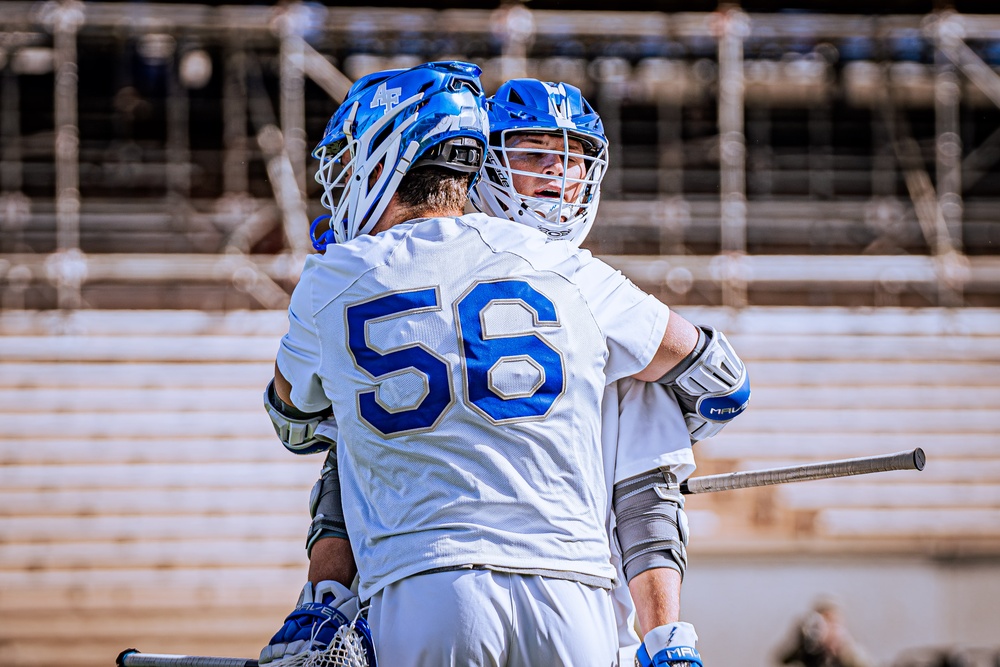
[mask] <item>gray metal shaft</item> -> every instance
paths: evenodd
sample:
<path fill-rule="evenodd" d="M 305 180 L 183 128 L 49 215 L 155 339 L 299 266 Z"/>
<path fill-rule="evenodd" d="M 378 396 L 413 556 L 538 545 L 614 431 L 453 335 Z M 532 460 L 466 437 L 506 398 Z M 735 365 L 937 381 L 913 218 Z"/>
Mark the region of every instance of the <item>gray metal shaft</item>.
<path fill-rule="evenodd" d="M 688 479 L 680 486 L 683 494 L 694 494 L 739 489 L 795 482 L 865 474 L 895 470 L 923 469 L 926 459 L 923 449 L 917 449 L 884 455 L 847 459 L 794 466 L 702 476 Z"/>
<path fill-rule="evenodd" d="M 253 659 L 220 657 L 141 653 L 131 649 L 122 653 L 119 657 L 117 663 L 121 667 L 258 667 L 258 661 Z"/>

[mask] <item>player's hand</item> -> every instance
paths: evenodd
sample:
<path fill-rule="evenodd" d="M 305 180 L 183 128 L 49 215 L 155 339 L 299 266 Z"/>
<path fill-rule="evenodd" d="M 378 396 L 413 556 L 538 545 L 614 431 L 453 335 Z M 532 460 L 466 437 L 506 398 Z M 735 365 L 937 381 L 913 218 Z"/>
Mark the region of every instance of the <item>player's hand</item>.
<path fill-rule="evenodd" d="M 635 661 L 636 667 L 703 667 L 700 655 L 695 647 L 697 639 L 697 635 L 692 625 L 683 621 L 656 627 L 646 633 L 644 640 L 637 653 Z"/>
<path fill-rule="evenodd" d="M 314 586 L 307 581 L 296 607 L 287 617 L 284 624 L 261 652 L 259 659 L 261 665 L 279 661 L 309 651 L 321 650 L 327 647 L 340 627 L 351 624 L 358 615 L 359 600 L 354 592 L 335 581 L 324 581 Z"/>

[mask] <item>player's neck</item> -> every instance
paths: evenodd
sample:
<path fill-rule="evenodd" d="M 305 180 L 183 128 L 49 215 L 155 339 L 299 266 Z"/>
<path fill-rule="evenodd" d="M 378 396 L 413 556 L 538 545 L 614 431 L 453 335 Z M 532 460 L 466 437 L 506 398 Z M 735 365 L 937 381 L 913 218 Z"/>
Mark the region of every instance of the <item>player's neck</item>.
<path fill-rule="evenodd" d="M 460 208 L 439 207 L 427 205 L 419 206 L 408 206 L 401 204 L 397 195 L 393 196 L 378 222 L 369 234 L 374 235 L 387 230 L 398 224 L 419 218 L 448 217 L 455 217 L 463 215 L 464 210 Z"/>

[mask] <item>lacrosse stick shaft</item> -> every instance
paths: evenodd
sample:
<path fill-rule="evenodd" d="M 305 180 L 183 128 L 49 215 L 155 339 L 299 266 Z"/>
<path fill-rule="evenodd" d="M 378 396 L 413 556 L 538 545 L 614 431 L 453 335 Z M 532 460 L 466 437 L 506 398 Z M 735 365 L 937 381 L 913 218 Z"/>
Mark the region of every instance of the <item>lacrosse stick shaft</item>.
<path fill-rule="evenodd" d="M 804 481 L 857 475 L 896 470 L 922 470 L 926 461 L 923 449 L 917 448 L 913 450 L 878 456 L 864 457 L 801 465 L 758 470 L 727 473 L 690 478 L 681 484 L 681 492 L 685 494 L 696 494 Z"/>
<path fill-rule="evenodd" d="M 127 649 L 118 656 L 117 663 L 118 667 L 258 667 L 258 661 L 254 659 L 222 657 L 157 654 L 141 653 L 135 649 Z"/>

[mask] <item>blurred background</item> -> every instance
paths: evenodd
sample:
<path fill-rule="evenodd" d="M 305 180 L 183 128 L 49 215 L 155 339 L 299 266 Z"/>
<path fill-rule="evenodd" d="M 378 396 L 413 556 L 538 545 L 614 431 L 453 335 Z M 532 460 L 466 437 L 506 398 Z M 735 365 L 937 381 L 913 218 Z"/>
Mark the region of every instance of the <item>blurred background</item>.
<path fill-rule="evenodd" d="M 309 153 L 352 80 L 375 70 L 459 58 L 481 64 L 488 94 L 509 77 L 528 76 L 577 84 L 601 114 L 612 144 L 600 216 L 585 246 L 692 320 L 724 328 L 747 363 L 755 385 L 751 409 L 717 438 L 697 445 L 698 475 L 925 448 L 927 469 L 689 497 L 691 562 L 684 588 L 684 617 L 697 626 L 706 665 L 764 667 L 781 663 L 854 667 L 998 667 L 1000 652 L 1000 9 L 995 2 L 763 2 L 496 2 L 191 4 L 69 1 L 0 2 L 0 665 L 107 666 L 127 646 L 147 652 L 255 656 L 292 606 L 304 579 L 308 492 L 323 463 L 320 456 L 294 458 L 279 445 L 260 403 L 308 244 L 308 221 L 322 212 Z M 857 648 L 855 661 L 808 662 L 838 622 Z"/>

